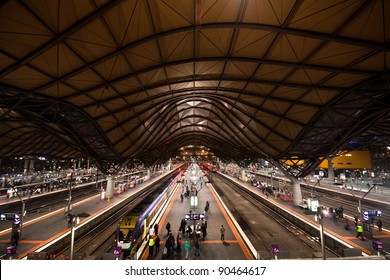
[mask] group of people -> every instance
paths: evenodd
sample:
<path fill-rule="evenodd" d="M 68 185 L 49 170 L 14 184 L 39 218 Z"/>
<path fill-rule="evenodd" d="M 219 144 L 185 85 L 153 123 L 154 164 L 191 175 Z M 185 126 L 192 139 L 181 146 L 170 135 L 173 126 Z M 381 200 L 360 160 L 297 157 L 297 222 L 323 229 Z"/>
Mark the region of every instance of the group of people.
<path fill-rule="evenodd" d="M 182 219 L 180 222 L 180 227 L 175 238 L 172 232 L 172 225 L 168 220 L 165 227 L 166 231 L 166 238 L 165 243 L 162 254 L 162 258 L 165 259 L 175 257 L 179 255 L 184 251 L 185 255 L 185 259 L 188 259 L 189 253 L 192 245 L 195 249 L 194 256 L 200 256 L 200 234 L 201 232 L 203 240 L 207 235 L 207 220 L 203 219 L 194 226 L 188 225 L 186 220 Z M 156 229 L 150 226 L 149 231 L 149 237 L 148 241 L 149 249 L 149 258 L 153 258 L 159 253 L 160 249 L 160 238 L 158 234 L 158 225 Z M 220 229 L 221 237 L 221 241 L 224 243 L 225 229 L 222 224 Z M 195 237 L 193 243 L 188 240 L 182 241 L 182 237 L 189 238 Z M 211 203 L 207 202 L 205 207 L 208 207 L 207 211 L 209 211 L 210 204 Z"/>
<path fill-rule="evenodd" d="M 344 210 L 342 206 L 338 207 L 340 208 L 334 208 L 330 207 L 329 210 L 329 215 L 331 219 L 332 219 L 334 223 L 338 223 L 338 219 L 339 220 L 343 221 L 344 219 Z"/>
<path fill-rule="evenodd" d="M 358 214 L 357 216 L 356 214 L 354 218 L 354 222 L 356 229 L 356 234 L 357 232 L 356 238 L 359 238 L 364 241 L 365 240 L 363 235 L 364 229 L 362 224 L 359 220 Z M 383 231 L 382 230 L 382 221 L 379 217 L 376 223 L 379 232 Z M 366 224 L 369 226 L 373 226 L 374 224 L 373 220 L 372 219 L 370 224 Z"/>
<path fill-rule="evenodd" d="M 165 245 L 164 250 L 162 255 L 163 259 L 167 259 L 165 258 L 176 256 L 182 252 L 182 239 L 181 232 L 179 231 L 176 236 L 176 239 L 171 232 L 169 233 L 165 242 Z"/>

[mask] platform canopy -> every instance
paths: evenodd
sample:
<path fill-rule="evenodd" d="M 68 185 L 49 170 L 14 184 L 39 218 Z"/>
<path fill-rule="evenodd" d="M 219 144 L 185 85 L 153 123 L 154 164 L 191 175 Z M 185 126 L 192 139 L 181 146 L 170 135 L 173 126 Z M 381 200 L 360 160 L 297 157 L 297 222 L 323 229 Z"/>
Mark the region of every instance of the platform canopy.
<path fill-rule="evenodd" d="M 304 164 L 293 167 L 296 176 L 306 174 L 318 165 L 320 158 L 331 156 L 342 147 L 357 148 L 363 143 L 389 143 L 390 1 L 383 0 L 302 0 L 65 0 L 3 0 L 0 4 L 0 157 L 35 155 L 63 158 L 89 157 L 101 163 L 124 162 L 131 158 L 151 163 L 174 156 L 182 146 L 203 144 L 222 160 L 233 160 L 245 164 L 256 158 L 263 158 L 280 163 L 304 160 Z"/>

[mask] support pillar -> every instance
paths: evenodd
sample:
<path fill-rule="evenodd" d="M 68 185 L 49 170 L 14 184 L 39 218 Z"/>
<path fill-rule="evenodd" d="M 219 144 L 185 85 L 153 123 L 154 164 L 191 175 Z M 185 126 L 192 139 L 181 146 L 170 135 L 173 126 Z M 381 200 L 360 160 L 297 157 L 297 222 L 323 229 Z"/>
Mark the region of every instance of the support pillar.
<path fill-rule="evenodd" d="M 335 179 L 334 172 L 332 159 L 328 159 L 328 179 L 332 181 L 333 183 Z"/>
<path fill-rule="evenodd" d="M 34 168 L 35 160 L 33 159 L 31 159 L 29 163 L 29 168 L 28 172 L 34 172 Z"/>
<path fill-rule="evenodd" d="M 245 177 L 246 175 L 245 170 L 242 170 L 241 173 L 241 179 L 244 183 L 245 181 Z"/>
<path fill-rule="evenodd" d="M 147 173 L 146 180 L 150 180 L 151 176 L 151 171 L 149 167 L 147 170 Z"/>
<path fill-rule="evenodd" d="M 296 179 L 295 178 L 293 179 L 289 178 L 292 180 L 293 184 L 293 205 L 295 206 L 299 206 L 301 204 L 302 200 L 302 194 L 300 184 L 300 182 Z"/>
<path fill-rule="evenodd" d="M 56 162 L 54 161 L 52 166 L 52 170 L 55 171 L 56 171 L 57 167 L 56 169 Z"/>
<path fill-rule="evenodd" d="M 24 166 L 24 175 L 27 175 L 29 168 L 29 160 L 25 159 Z"/>
<path fill-rule="evenodd" d="M 288 179 L 290 179 L 293 184 L 293 204 L 294 206 L 298 206 L 301 204 L 302 200 L 302 193 L 300 185 L 300 181 L 294 176 L 283 168 L 284 167 L 277 163 L 274 163 L 283 173 Z"/>
<path fill-rule="evenodd" d="M 107 181 L 106 196 L 108 199 L 112 198 L 114 193 L 114 176 L 110 174 L 110 175 L 107 176 Z"/>

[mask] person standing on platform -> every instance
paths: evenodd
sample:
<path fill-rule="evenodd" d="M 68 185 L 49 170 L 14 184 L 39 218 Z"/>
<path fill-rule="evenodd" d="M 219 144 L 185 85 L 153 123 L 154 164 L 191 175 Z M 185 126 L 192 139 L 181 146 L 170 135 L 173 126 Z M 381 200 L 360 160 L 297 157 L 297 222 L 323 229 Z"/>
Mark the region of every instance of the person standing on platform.
<path fill-rule="evenodd" d="M 358 215 L 355 215 L 354 220 L 355 227 L 357 227 L 358 223 Z"/>
<path fill-rule="evenodd" d="M 177 241 L 176 245 L 177 249 L 177 253 L 180 254 L 181 254 L 181 245 L 182 241 L 181 236 Z"/>
<path fill-rule="evenodd" d="M 357 227 L 356 232 L 357 230 L 357 234 L 356 238 L 361 238 L 362 241 L 364 241 L 363 232 L 363 226 L 360 224 L 358 224 Z"/>
<path fill-rule="evenodd" d="M 171 231 L 171 225 L 169 221 L 168 221 L 166 225 L 167 235 L 168 237 Z"/>
<path fill-rule="evenodd" d="M 155 249 L 156 256 L 159 252 L 160 246 L 160 240 L 159 235 L 156 235 L 155 242 L 155 246 L 154 244 L 156 251 Z"/>
<path fill-rule="evenodd" d="M 159 224 L 158 226 L 157 222 L 155 225 L 154 223 L 154 234 L 157 235 L 158 235 Z"/>
<path fill-rule="evenodd" d="M 190 245 L 188 241 L 189 240 L 186 240 L 184 246 L 185 251 L 186 255 L 186 261 L 188 258 L 189 251 L 190 249 Z"/>
<path fill-rule="evenodd" d="M 186 220 L 184 219 L 182 219 L 181 222 L 179 230 L 183 233 L 181 234 L 184 235 L 185 233 L 185 228 L 187 224 Z"/>
<path fill-rule="evenodd" d="M 155 233 L 154 230 L 153 226 L 151 225 L 150 224 L 149 233 L 149 237 L 153 237 Z"/>
<path fill-rule="evenodd" d="M 149 246 L 149 258 L 152 258 L 153 256 L 154 247 L 155 243 L 154 238 L 155 237 L 151 236 L 150 235 L 148 244 Z"/>
<path fill-rule="evenodd" d="M 177 234 L 176 239 L 176 244 L 178 241 L 182 236 L 182 234 L 180 230 Z"/>
<path fill-rule="evenodd" d="M 377 223 L 378 231 L 382 231 L 382 222 L 380 218 L 377 220 Z"/>
<path fill-rule="evenodd" d="M 172 245 L 172 240 L 169 236 L 166 240 L 165 244 L 166 252 L 167 250 L 166 256 L 169 257 L 171 256 L 173 250 L 172 249 L 173 243 Z"/>
<path fill-rule="evenodd" d="M 198 238 L 196 238 L 195 245 L 196 250 L 195 254 L 196 256 L 200 256 L 199 249 L 200 247 Z"/>
<path fill-rule="evenodd" d="M 73 219 L 73 215 L 69 213 L 67 216 L 68 228 L 71 228 L 72 227 Z"/>
<path fill-rule="evenodd" d="M 20 238 L 20 232 L 19 228 L 13 228 L 12 231 L 12 236 L 11 234 L 12 240 L 12 246 L 18 246 L 19 236 Z"/>
<path fill-rule="evenodd" d="M 220 229 L 221 237 L 221 241 L 224 241 L 226 239 L 224 237 L 225 233 L 225 229 L 223 225 L 222 224 Z"/>
<path fill-rule="evenodd" d="M 207 234 L 207 231 L 205 222 L 202 220 L 201 226 L 202 236 L 204 240 Z"/>
<path fill-rule="evenodd" d="M 333 219 L 333 221 L 336 225 L 338 222 L 338 215 L 336 211 L 334 211 L 332 215 Z"/>

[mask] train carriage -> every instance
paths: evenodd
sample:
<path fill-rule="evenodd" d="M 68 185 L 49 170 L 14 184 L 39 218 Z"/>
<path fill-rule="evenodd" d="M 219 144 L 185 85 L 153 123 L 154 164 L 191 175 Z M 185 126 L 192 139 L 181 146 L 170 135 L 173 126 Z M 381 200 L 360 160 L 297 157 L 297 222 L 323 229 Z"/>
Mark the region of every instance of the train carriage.
<path fill-rule="evenodd" d="M 125 216 L 122 219 L 119 223 L 116 232 L 116 245 L 120 247 L 123 253 L 123 258 L 127 258 L 127 256 L 134 254 L 139 248 L 148 235 L 148 228 L 153 222 L 156 216 L 158 216 L 161 212 L 163 207 L 169 203 L 169 199 L 175 190 L 180 181 L 178 178 L 182 176 L 180 172 L 164 189 L 148 206 L 144 206 L 144 210 L 139 210 L 143 206 L 138 206 Z"/>

